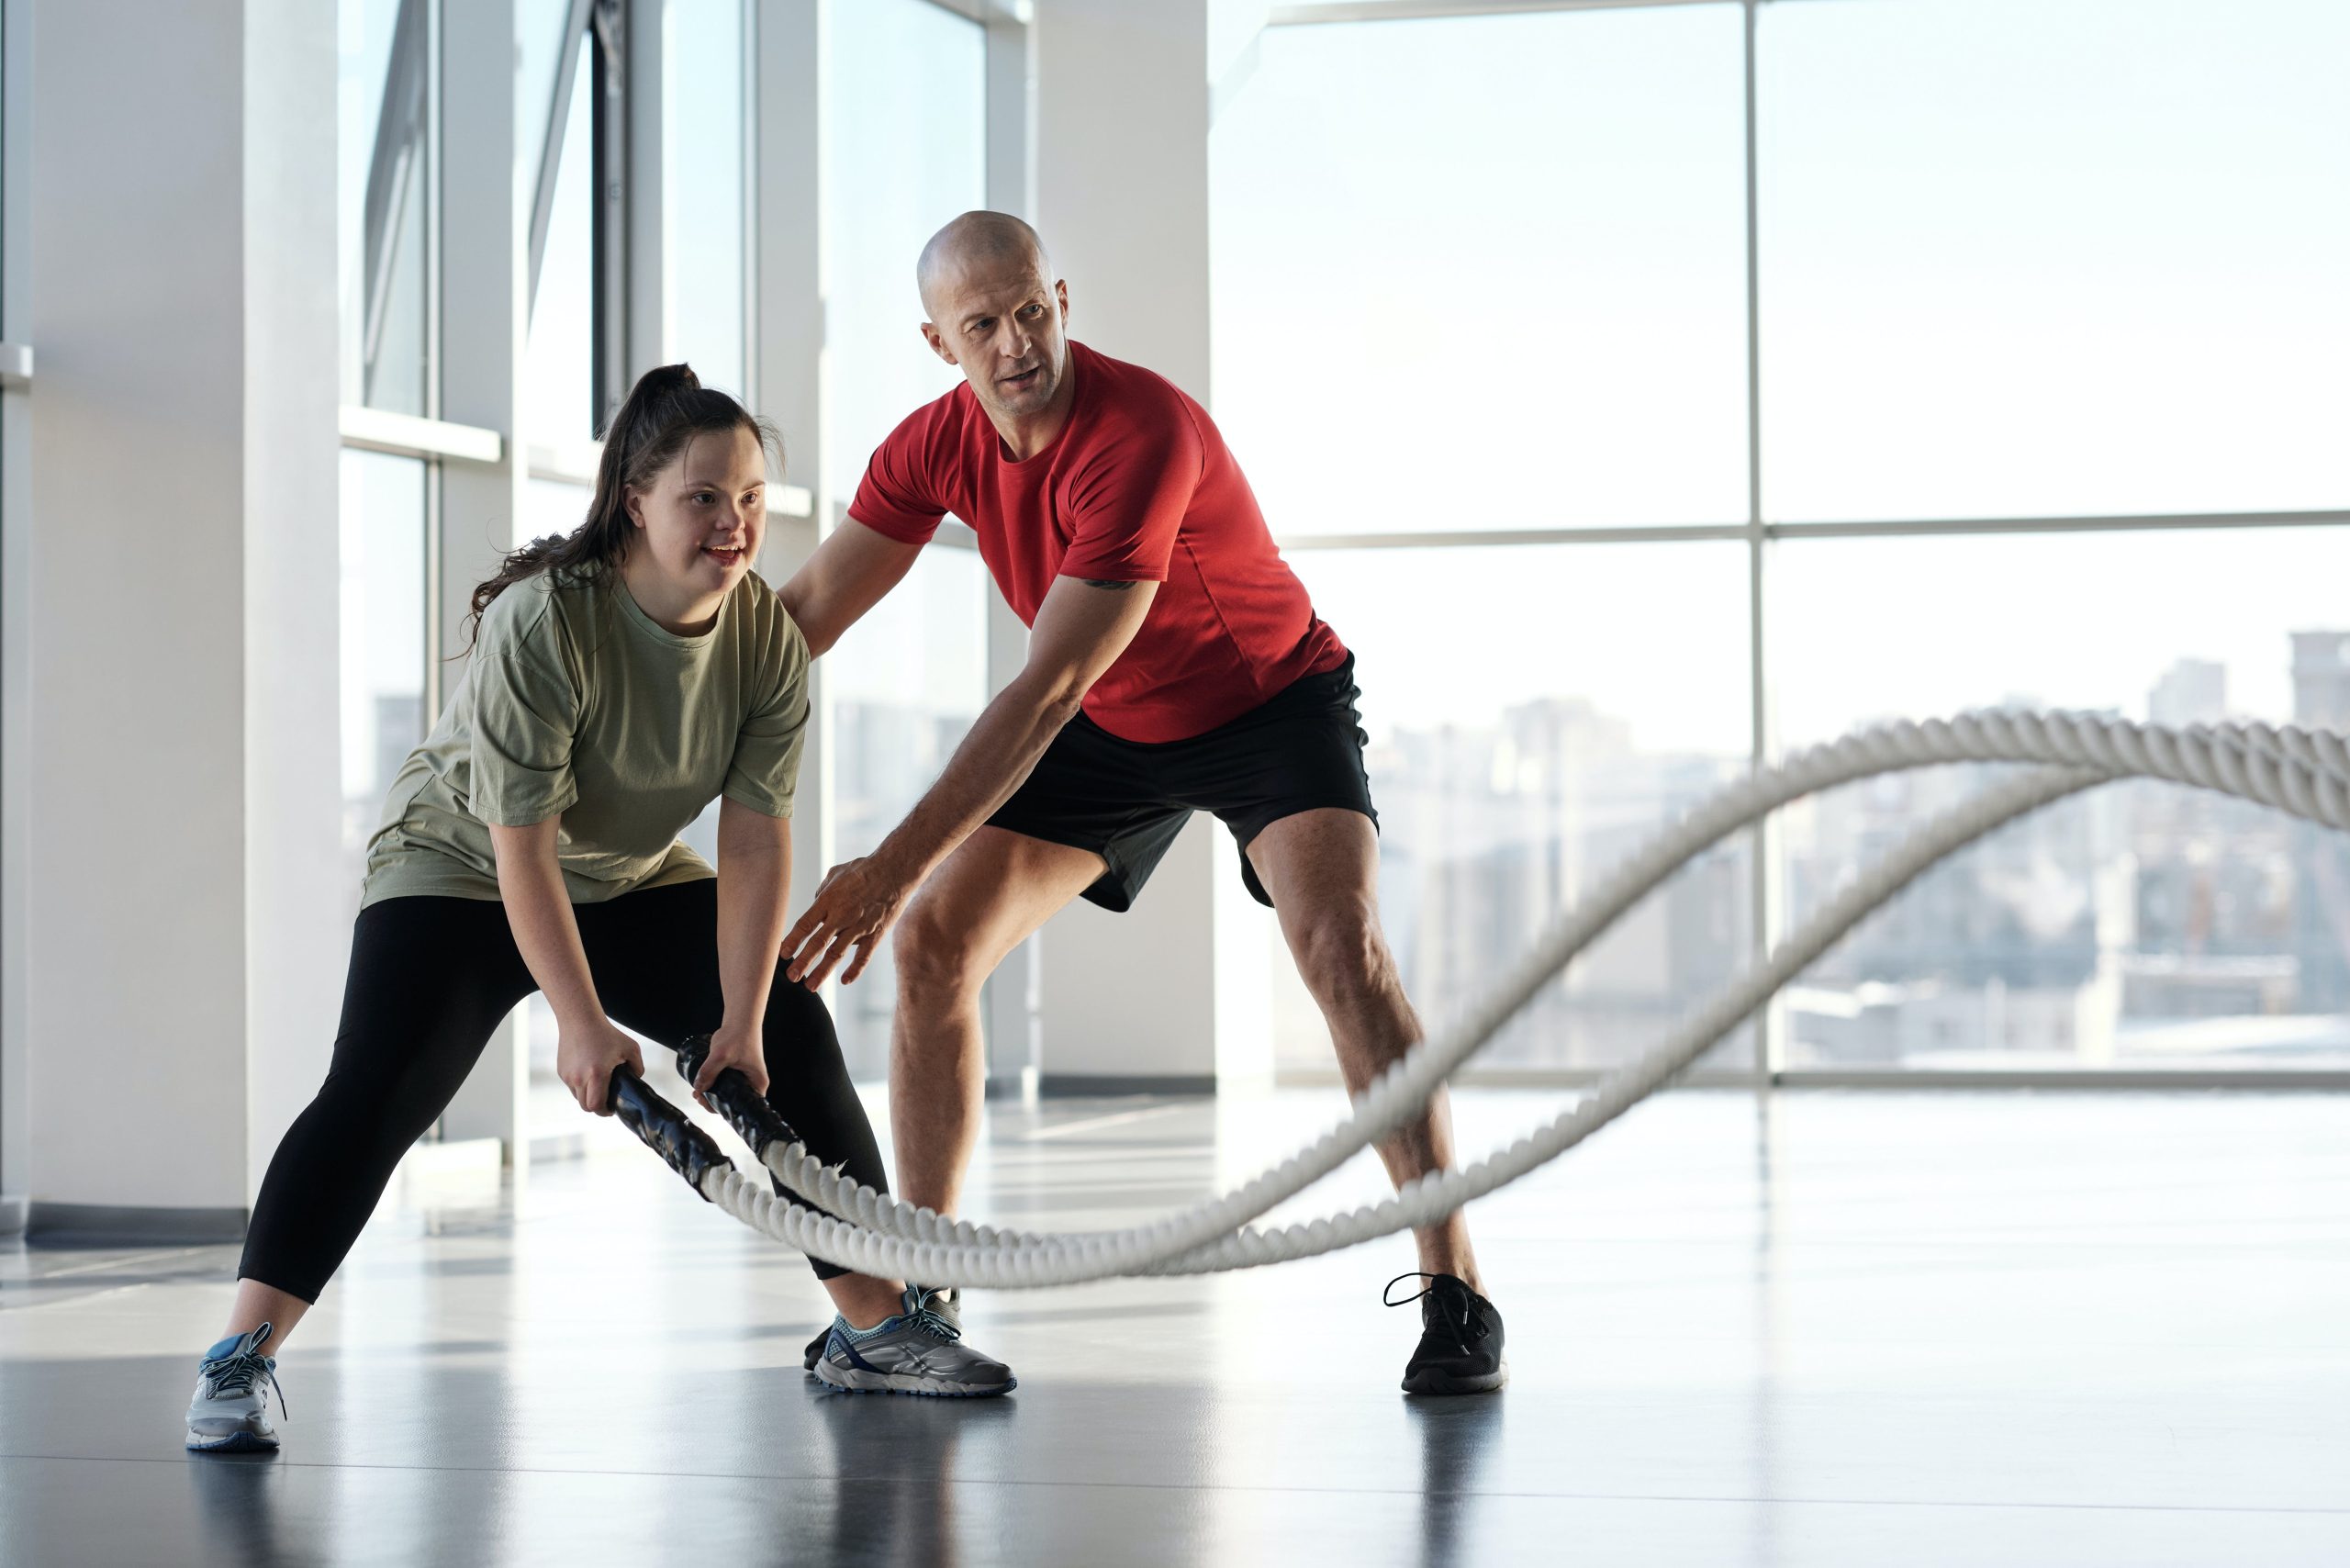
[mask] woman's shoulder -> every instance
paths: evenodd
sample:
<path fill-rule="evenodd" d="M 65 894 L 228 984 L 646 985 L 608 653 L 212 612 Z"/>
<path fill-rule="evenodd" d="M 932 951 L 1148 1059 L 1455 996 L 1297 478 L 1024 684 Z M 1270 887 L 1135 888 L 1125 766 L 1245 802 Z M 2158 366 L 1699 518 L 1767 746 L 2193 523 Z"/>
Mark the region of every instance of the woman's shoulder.
<path fill-rule="evenodd" d="M 755 570 L 747 573 L 732 592 L 728 613 L 733 618 L 746 647 L 753 653 L 758 668 L 768 677 L 797 679 L 803 678 L 811 657 L 802 632 L 785 609 L 777 592 Z"/>
<path fill-rule="evenodd" d="M 510 656 L 536 657 L 572 666 L 580 651 L 598 643 L 595 629 L 609 617 L 609 588 L 600 574 L 564 575 L 543 572 L 509 586 L 482 612 L 476 644 L 481 651 Z"/>

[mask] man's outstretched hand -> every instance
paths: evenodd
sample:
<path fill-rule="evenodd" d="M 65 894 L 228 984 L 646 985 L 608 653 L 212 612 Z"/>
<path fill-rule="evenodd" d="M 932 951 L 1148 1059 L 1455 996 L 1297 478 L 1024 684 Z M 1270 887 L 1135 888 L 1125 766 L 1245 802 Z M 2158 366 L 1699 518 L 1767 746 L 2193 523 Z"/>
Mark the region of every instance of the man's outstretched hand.
<path fill-rule="evenodd" d="M 788 980 L 814 988 L 822 985 L 845 958 L 851 960 L 842 978 L 845 983 L 856 981 L 911 898 L 917 882 L 897 876 L 875 857 L 861 857 L 836 866 L 822 879 L 811 904 L 783 939 L 782 950 Z"/>

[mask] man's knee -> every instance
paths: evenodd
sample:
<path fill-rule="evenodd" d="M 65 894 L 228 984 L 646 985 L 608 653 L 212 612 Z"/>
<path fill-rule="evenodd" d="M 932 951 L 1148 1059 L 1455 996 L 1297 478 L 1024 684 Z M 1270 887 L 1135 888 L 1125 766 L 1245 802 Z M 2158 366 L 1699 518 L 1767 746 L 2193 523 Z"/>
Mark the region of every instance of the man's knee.
<path fill-rule="evenodd" d="M 1301 975 L 1312 994 L 1325 1003 L 1387 988 L 1394 979 L 1394 967 L 1372 908 L 1367 903 L 1349 901 L 1335 908 L 1312 913 L 1304 919 L 1295 946 L 1295 956 Z"/>
<path fill-rule="evenodd" d="M 900 922 L 892 936 L 892 950 L 901 1003 L 922 1008 L 952 1008 L 975 999 L 987 976 L 980 956 L 974 950 L 968 933 L 945 918 L 926 901 L 917 902 Z"/>

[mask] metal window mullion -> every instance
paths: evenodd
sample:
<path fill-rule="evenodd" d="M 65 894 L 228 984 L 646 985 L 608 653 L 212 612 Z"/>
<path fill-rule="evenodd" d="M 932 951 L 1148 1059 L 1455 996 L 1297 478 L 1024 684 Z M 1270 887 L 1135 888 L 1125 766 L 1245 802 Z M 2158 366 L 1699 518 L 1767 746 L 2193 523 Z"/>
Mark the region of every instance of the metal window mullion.
<path fill-rule="evenodd" d="M 1035 29 L 999 5 L 984 20 L 985 179 L 987 206 L 1024 218 L 1035 217 L 1036 41 Z M 1039 1088 L 1042 1068 L 1040 1002 L 1043 935 L 1026 939 L 1000 963 L 985 988 L 988 1092 L 991 1098 L 1033 1101 Z M 1011 682 L 1025 662 L 1029 629 L 983 579 L 986 685 L 990 699 Z"/>
<path fill-rule="evenodd" d="M 629 280 L 627 263 L 629 234 L 628 11 L 625 0 L 594 0 L 592 14 L 594 50 L 592 120 L 594 212 L 591 265 L 592 335 L 590 431 L 599 436 L 627 391 Z"/>
<path fill-rule="evenodd" d="M 1764 511 L 1760 305 L 1756 31 L 1758 0 L 1743 0 L 1743 147 L 1748 422 L 1748 456 L 1751 763 L 1758 772 L 1772 763 L 1767 633 L 1767 577 L 1772 548 Z M 1751 952 L 1756 964 L 1765 963 L 1779 934 L 1778 829 L 1767 815 L 1750 830 L 1750 913 Z M 1783 1061 L 1785 1011 L 1774 998 L 1754 1014 L 1754 1070 L 1760 1083 L 1768 1088 Z"/>
<path fill-rule="evenodd" d="M 1269 10 L 1265 24 L 1268 28 L 1394 21 L 1472 19 L 1484 17 L 1651 8 L 1725 3 L 1721 0 L 1314 0 L 1310 3 L 1274 5 Z"/>

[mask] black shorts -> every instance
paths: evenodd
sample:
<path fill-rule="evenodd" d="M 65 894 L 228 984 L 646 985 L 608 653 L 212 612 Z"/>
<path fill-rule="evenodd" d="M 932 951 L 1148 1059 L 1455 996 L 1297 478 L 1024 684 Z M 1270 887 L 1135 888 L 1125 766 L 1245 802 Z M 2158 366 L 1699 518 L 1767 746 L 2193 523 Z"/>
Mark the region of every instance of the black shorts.
<path fill-rule="evenodd" d="M 1108 862 L 1108 869 L 1082 896 L 1115 913 L 1127 910 L 1194 810 L 1208 810 L 1227 826 L 1239 846 L 1242 876 L 1251 895 L 1269 907 L 1272 902 L 1247 857 L 1246 847 L 1271 822 L 1309 810 L 1335 807 L 1359 812 L 1377 823 L 1362 757 L 1367 737 L 1360 726 L 1351 655 L 1337 668 L 1302 678 L 1260 706 L 1199 735 L 1169 743 L 1142 744 L 1113 736 L 1082 713 L 1063 728 L 1021 788 L 990 818 L 988 824 L 1042 840 L 1095 851 Z"/>

